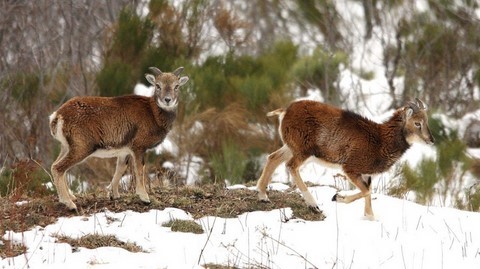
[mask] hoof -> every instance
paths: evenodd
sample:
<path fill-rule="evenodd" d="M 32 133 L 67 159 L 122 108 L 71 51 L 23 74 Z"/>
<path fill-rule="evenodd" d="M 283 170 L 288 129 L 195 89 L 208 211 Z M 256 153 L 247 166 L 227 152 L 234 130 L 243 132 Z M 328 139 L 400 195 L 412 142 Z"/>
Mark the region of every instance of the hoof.
<path fill-rule="evenodd" d="M 78 213 L 76 205 L 71 201 L 59 201 L 62 203 L 69 209 L 67 210 L 73 211 L 77 211 Z"/>
<path fill-rule="evenodd" d="M 107 192 L 107 197 L 111 200 L 116 200 L 120 198 L 120 196 L 118 194 L 116 195 L 111 192 Z"/>
<path fill-rule="evenodd" d="M 311 206 L 309 204 L 309 207 L 308 205 L 309 209 L 317 213 L 322 213 L 322 210 L 319 210 L 321 209 L 317 206 L 319 205 Z"/>
<path fill-rule="evenodd" d="M 259 192 L 258 195 L 258 199 L 262 202 L 270 202 L 270 201 L 266 193 Z"/>
<path fill-rule="evenodd" d="M 150 204 L 151 202 L 149 198 L 148 199 L 148 195 L 147 197 L 143 197 L 139 196 L 140 200 L 145 204 Z"/>
<path fill-rule="evenodd" d="M 137 191 L 136 193 L 142 202 L 146 204 L 150 204 L 151 202 L 149 198 L 149 196 L 147 192 L 145 191 Z"/>
<path fill-rule="evenodd" d="M 109 200 L 115 200 L 120 198 L 120 196 L 118 192 L 118 189 L 114 191 L 112 186 L 111 184 L 106 187 L 107 195 L 107 197 L 111 199 Z"/>
<path fill-rule="evenodd" d="M 336 194 L 332 197 L 332 201 L 339 202 L 344 202 L 345 197 L 341 195 L 339 195 L 338 193 Z"/>
<path fill-rule="evenodd" d="M 149 205 L 150 203 L 151 205 L 151 201 L 149 200 L 141 200 L 143 204 Z"/>

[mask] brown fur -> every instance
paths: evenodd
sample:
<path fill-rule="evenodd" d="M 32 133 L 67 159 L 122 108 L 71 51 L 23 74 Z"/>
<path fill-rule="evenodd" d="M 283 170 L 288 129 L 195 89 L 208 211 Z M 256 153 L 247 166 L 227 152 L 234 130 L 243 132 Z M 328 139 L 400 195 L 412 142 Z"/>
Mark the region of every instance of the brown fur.
<path fill-rule="evenodd" d="M 161 143 L 164 139 L 171 128 L 176 116 L 176 111 L 166 111 L 158 107 L 155 101 L 152 97 L 148 97 L 132 95 L 117 97 L 94 97 L 90 96 L 82 97 L 74 97 L 68 101 L 57 110 L 57 118 L 60 114 L 64 120 L 63 135 L 68 138 L 70 137 L 83 142 L 81 146 L 90 154 L 99 149 L 109 149 L 125 147 L 131 148 L 133 152 L 140 151 L 144 151 Z M 51 126 L 51 130 L 55 132 L 57 120 L 53 120 Z M 70 146 L 76 146 L 75 143 L 68 142 Z M 78 126 L 82 126 L 80 131 Z"/>
<path fill-rule="evenodd" d="M 179 68 L 173 73 L 163 73 L 157 69 L 152 69 L 158 76 L 147 75 L 147 79 L 156 87 L 153 97 L 130 95 L 118 97 L 75 97 L 68 101 L 52 114 L 50 120 L 50 127 L 52 135 L 61 142 L 61 151 L 57 159 L 52 166 L 52 172 L 59 196 L 60 201 L 72 209 L 77 208 L 71 200 L 75 198 L 68 190 L 64 174 L 73 166 L 91 156 L 104 157 L 118 157 L 116 170 L 110 186 L 114 198 L 118 198 L 118 181 L 126 169 L 128 156 L 132 156 L 135 170 L 137 193 L 144 202 L 150 202 L 143 183 L 144 153 L 149 149 L 162 143 L 171 128 L 176 117 L 176 107 L 178 95 L 178 87 L 184 84 L 188 79 L 187 77 L 180 78 L 179 74 L 183 68 Z"/>
<path fill-rule="evenodd" d="M 428 128 L 428 120 L 423 103 L 414 104 L 398 109 L 389 120 L 381 124 L 372 121 L 355 113 L 347 111 L 319 102 L 305 100 L 292 103 L 285 111 L 279 110 L 269 113 L 271 115 L 280 115 L 281 119 L 279 131 L 285 146 L 270 155 L 266 165 L 257 185 L 260 199 L 267 200 L 265 191 L 274 169 L 283 161 L 287 162 L 287 167 L 292 174 L 296 184 L 301 190 L 308 205 L 318 210 L 315 200 L 311 196 L 301 178 L 298 170 L 305 160 L 312 156 L 326 163 L 340 166 L 354 185 L 360 189 L 361 193 L 349 196 L 334 196 L 335 200 L 348 203 L 362 197 L 366 197 L 365 215 L 374 217 L 370 204 L 370 175 L 385 172 L 400 158 L 414 140 L 422 140 L 428 143 L 433 143 L 433 138 Z M 423 125 L 423 129 L 415 126 L 419 124 Z"/>

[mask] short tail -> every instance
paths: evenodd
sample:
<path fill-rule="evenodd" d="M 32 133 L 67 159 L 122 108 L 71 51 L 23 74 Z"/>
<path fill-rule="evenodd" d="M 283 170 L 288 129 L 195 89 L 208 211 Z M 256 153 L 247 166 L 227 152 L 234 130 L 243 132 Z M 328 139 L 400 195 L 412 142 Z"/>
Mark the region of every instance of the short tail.
<path fill-rule="evenodd" d="M 268 117 L 277 116 L 281 117 L 285 114 L 285 110 L 284 108 L 281 108 L 274 110 L 267 113 L 266 116 Z"/>
<path fill-rule="evenodd" d="M 51 135 L 54 137 L 56 136 L 57 126 L 58 119 L 57 117 L 57 113 L 55 112 L 49 116 L 49 122 Z"/>

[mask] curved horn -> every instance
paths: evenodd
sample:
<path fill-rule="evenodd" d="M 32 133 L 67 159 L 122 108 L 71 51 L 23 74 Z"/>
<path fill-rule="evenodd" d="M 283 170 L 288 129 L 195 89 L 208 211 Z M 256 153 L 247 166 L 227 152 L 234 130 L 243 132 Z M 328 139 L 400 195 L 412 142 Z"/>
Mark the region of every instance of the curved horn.
<path fill-rule="evenodd" d="M 420 107 L 416 104 L 413 102 L 409 102 L 408 101 L 407 106 L 412 109 L 414 113 L 418 112 L 420 109 Z"/>
<path fill-rule="evenodd" d="M 149 70 L 156 76 L 161 75 L 162 73 L 162 71 L 156 67 L 149 67 Z"/>
<path fill-rule="evenodd" d="M 419 108 L 423 110 L 426 109 L 426 105 L 418 98 L 415 98 L 415 99 L 417 103 Z"/>
<path fill-rule="evenodd" d="M 180 67 L 176 69 L 173 73 L 174 75 L 178 77 L 182 72 L 184 69 L 184 67 Z"/>

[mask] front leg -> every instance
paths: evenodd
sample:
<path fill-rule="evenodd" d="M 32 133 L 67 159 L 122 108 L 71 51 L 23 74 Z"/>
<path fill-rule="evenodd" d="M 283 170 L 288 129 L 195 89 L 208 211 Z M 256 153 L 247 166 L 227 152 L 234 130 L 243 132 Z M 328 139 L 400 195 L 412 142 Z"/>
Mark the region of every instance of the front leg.
<path fill-rule="evenodd" d="M 145 186 L 145 177 L 144 173 L 145 167 L 143 153 L 141 154 L 135 154 L 134 163 L 135 168 L 136 188 L 136 193 L 142 201 L 149 204 L 150 200 L 147 192 Z"/>
<path fill-rule="evenodd" d="M 361 198 L 365 198 L 365 202 L 364 215 L 370 219 L 374 219 L 374 216 L 371 204 L 371 176 L 366 176 L 364 180 L 362 175 L 359 174 L 347 173 L 347 176 L 352 183 L 361 191 L 351 195 L 347 195 L 343 196 L 343 195 L 336 194 L 332 197 L 332 201 L 343 203 L 350 203 L 357 200 Z"/>
<path fill-rule="evenodd" d="M 111 182 L 107 187 L 107 190 L 109 195 L 111 199 L 116 199 L 120 198 L 118 188 L 120 180 L 122 176 L 125 172 L 127 168 L 127 165 L 128 161 L 127 156 L 119 156 L 118 158 L 117 156 L 116 169 L 114 175 Z"/>
<path fill-rule="evenodd" d="M 322 212 L 318 206 L 318 205 L 315 199 L 309 191 L 302 179 L 299 172 L 299 168 L 302 164 L 306 158 L 301 156 L 294 156 L 286 163 L 287 167 L 293 178 L 295 184 L 299 189 L 300 190 L 305 201 L 309 208 L 316 212 L 320 213 Z"/>

